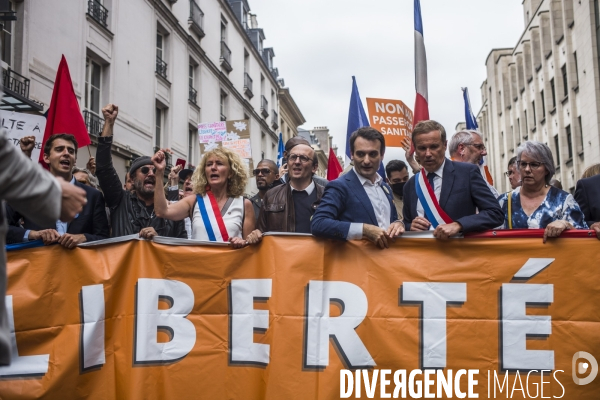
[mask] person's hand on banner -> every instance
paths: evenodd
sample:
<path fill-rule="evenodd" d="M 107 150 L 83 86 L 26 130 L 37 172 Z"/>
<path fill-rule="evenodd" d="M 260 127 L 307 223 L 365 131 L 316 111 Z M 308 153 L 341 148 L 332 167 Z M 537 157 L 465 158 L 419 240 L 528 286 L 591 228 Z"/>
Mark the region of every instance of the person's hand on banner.
<path fill-rule="evenodd" d="M 101 136 L 113 136 L 113 129 L 118 113 L 118 106 L 110 103 L 103 108 L 102 107 L 102 112 L 104 119 L 104 124 Z"/>
<path fill-rule="evenodd" d="M 154 237 L 158 235 L 156 231 L 153 227 L 146 227 L 141 230 L 139 234 L 140 237 L 145 239 L 150 240 Z"/>
<path fill-rule="evenodd" d="M 20 148 L 23 153 L 29 158 L 31 158 L 32 152 L 35 146 L 35 136 L 24 136 L 19 142 Z"/>
<path fill-rule="evenodd" d="M 388 228 L 386 232 L 387 234 L 390 238 L 394 238 L 402 235 L 405 231 L 405 227 L 403 222 L 399 220 L 394 222 L 388 227 Z"/>
<path fill-rule="evenodd" d="M 234 249 L 239 249 L 244 247 L 248 245 L 249 244 L 248 241 L 247 241 L 242 238 L 237 237 L 233 237 L 229 239 L 229 241 Z"/>
<path fill-rule="evenodd" d="M 68 233 L 61 235 L 57 242 L 64 247 L 69 249 L 73 249 L 74 248 L 78 245 L 85 242 L 87 240 L 84 234 L 71 234 Z"/>
<path fill-rule="evenodd" d="M 413 231 L 426 231 L 430 229 L 431 224 L 427 219 L 423 217 L 419 216 L 415 217 L 411 224 L 410 230 Z"/>
<path fill-rule="evenodd" d="M 591 230 L 595 231 L 596 234 L 598 239 L 600 240 L 600 222 L 593 223 L 590 227 Z"/>
<path fill-rule="evenodd" d="M 390 238 L 385 230 L 377 226 L 372 225 L 364 223 L 363 226 L 363 238 L 368 240 L 375 244 L 381 249 L 389 248 L 389 242 Z"/>
<path fill-rule="evenodd" d="M 256 229 L 253 231 L 248 235 L 246 241 L 247 239 L 248 244 L 256 244 L 260 242 L 262 240 L 263 234 L 259 229 Z"/>
<path fill-rule="evenodd" d="M 462 226 L 457 222 L 453 222 L 449 224 L 438 225 L 433 232 L 433 236 L 438 239 L 442 240 L 446 240 L 455 235 L 459 234 L 462 230 Z"/>
<path fill-rule="evenodd" d="M 544 233 L 543 239 L 543 243 L 547 243 L 546 242 L 548 238 L 554 238 L 560 236 L 564 230 L 573 229 L 573 227 L 568 221 L 562 220 L 556 220 L 546 226 Z"/>
<path fill-rule="evenodd" d="M 56 177 L 61 187 L 62 193 L 61 211 L 59 219 L 64 222 L 69 222 L 74 219 L 76 215 L 82 211 L 84 206 L 87 202 L 86 192 L 82 189 L 64 180 L 60 177 Z"/>
<path fill-rule="evenodd" d="M 91 174 L 95 176 L 96 174 L 96 162 L 94 157 L 90 157 L 86 165 L 86 167 Z"/>
<path fill-rule="evenodd" d="M 42 240 L 44 243 L 44 245 L 49 245 L 57 242 L 61 235 L 54 229 L 47 229 L 45 230 L 33 231 L 33 230 L 29 232 L 29 240 Z"/>

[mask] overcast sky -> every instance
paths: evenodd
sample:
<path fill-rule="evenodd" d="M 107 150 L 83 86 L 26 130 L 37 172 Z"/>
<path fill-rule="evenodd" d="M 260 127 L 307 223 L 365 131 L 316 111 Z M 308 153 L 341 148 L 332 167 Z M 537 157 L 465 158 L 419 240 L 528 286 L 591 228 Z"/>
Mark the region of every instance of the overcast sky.
<path fill-rule="evenodd" d="M 356 77 L 363 104 L 366 110 L 366 97 L 400 99 L 413 108 L 415 96 L 413 0 L 249 0 L 251 12 L 257 15 L 259 27 L 263 28 L 266 36 L 265 47 L 273 47 L 276 55 L 274 63 L 307 121 L 303 127 L 327 126 L 342 154 L 344 150 L 352 75 Z M 485 60 L 492 48 L 514 47 L 524 28 L 521 0 L 421 0 L 424 35 L 428 61 L 429 103 L 430 117 L 442 123 L 450 135 L 458 122 L 464 121 L 464 114 L 461 87 L 468 86 L 474 114 L 478 113 L 481 103 L 480 86 L 486 78 Z M 386 154 L 386 161 L 397 157 L 403 159 L 403 151 L 390 149 Z"/>

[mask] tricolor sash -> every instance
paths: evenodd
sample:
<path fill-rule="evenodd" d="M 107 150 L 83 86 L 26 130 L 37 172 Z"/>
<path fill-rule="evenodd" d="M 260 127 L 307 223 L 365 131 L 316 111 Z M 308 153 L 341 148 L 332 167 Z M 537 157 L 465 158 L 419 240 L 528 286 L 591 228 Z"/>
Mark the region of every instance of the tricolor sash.
<path fill-rule="evenodd" d="M 434 191 L 422 169 L 415 177 L 415 185 L 418 198 L 422 205 L 425 213 L 425 215 L 435 229 L 439 225 L 448 224 L 453 222 L 451 218 L 442 210 L 435 195 Z"/>
<path fill-rule="evenodd" d="M 205 196 L 197 195 L 197 201 L 200 213 L 208 236 L 210 241 L 218 241 L 225 242 L 229 241 L 229 236 L 216 200 L 213 193 L 208 189 Z"/>

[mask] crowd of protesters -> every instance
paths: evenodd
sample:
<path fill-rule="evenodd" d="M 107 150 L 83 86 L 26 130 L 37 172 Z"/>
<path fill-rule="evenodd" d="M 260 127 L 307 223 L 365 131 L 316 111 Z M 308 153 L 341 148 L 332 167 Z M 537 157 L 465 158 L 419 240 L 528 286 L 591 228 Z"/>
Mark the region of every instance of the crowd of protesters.
<path fill-rule="evenodd" d="M 481 165 L 487 153 L 481 135 L 475 131 L 465 130 L 455 133 L 448 143 L 444 126 L 434 121 L 422 121 L 415 126 L 411 138 L 403 141 L 408 161 L 392 160 L 385 167 L 387 180 L 377 174 L 386 151 L 383 134 L 372 128 L 360 128 L 349 138 L 353 164 L 336 180 L 329 182 L 317 176 L 318 160 L 311 145 L 303 137 L 292 137 L 285 145 L 284 162 L 280 169 L 273 160 L 262 159 L 251 173 L 259 191 L 252 197 L 243 196 L 250 176 L 238 154 L 225 148 L 217 148 L 205 153 L 196 169 L 171 168 L 166 185 L 164 179 L 168 149 L 161 149 L 152 156 L 142 156 L 132 162 L 123 184 L 112 164 L 113 128 L 118 115 L 118 106 L 109 103 L 102 111 L 106 122 L 98 142 L 96 158 L 91 158 L 84 169 L 75 167 L 78 149 L 77 140 L 68 133 L 52 136 L 44 145 L 43 158 L 51 174 L 84 190 L 87 202 L 72 221 L 43 222 L 22 213 L 10 201 L 5 207 L 9 227 L 5 238 L 8 244 L 42 240 L 45 245 L 57 243 L 67 248 L 74 248 L 81 243 L 134 234 L 146 239 L 158 236 L 207 241 L 228 241 L 235 249 L 259 243 L 267 232 L 292 232 L 339 240 L 369 240 L 381 248 L 388 248 L 391 240 L 407 231 L 431 231 L 434 237 L 443 240 L 455 235 L 495 229 L 544 229 L 544 241 L 570 229 L 592 229 L 600 240 L 600 165 L 589 167 L 577 185 L 574 196 L 564 191 L 554 178 L 555 170 L 552 153 L 547 145 L 533 141 L 524 142 L 509 162 L 505 174 L 512 190 L 501 195 L 485 177 Z M 30 158 L 34 140 L 29 137 L 21 140 L 21 151 Z"/>

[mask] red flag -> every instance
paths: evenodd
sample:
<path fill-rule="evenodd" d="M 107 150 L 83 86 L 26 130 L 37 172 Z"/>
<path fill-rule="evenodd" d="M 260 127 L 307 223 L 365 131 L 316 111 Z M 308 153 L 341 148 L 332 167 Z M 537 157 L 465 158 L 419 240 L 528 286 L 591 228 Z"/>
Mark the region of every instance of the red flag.
<path fill-rule="evenodd" d="M 74 135 L 78 143 L 79 148 L 92 144 L 74 91 L 66 59 L 63 54 L 61 59 L 56 77 L 52 96 L 49 108 L 47 114 L 47 120 L 44 135 L 42 142 L 42 148 L 51 135 L 64 133 Z M 44 166 L 47 166 L 43 161 L 43 150 L 40 154 L 39 162 Z"/>
<path fill-rule="evenodd" d="M 334 149 L 330 147 L 329 154 L 327 173 L 327 180 L 330 181 L 337 179 L 343 170 L 333 150 Z"/>

